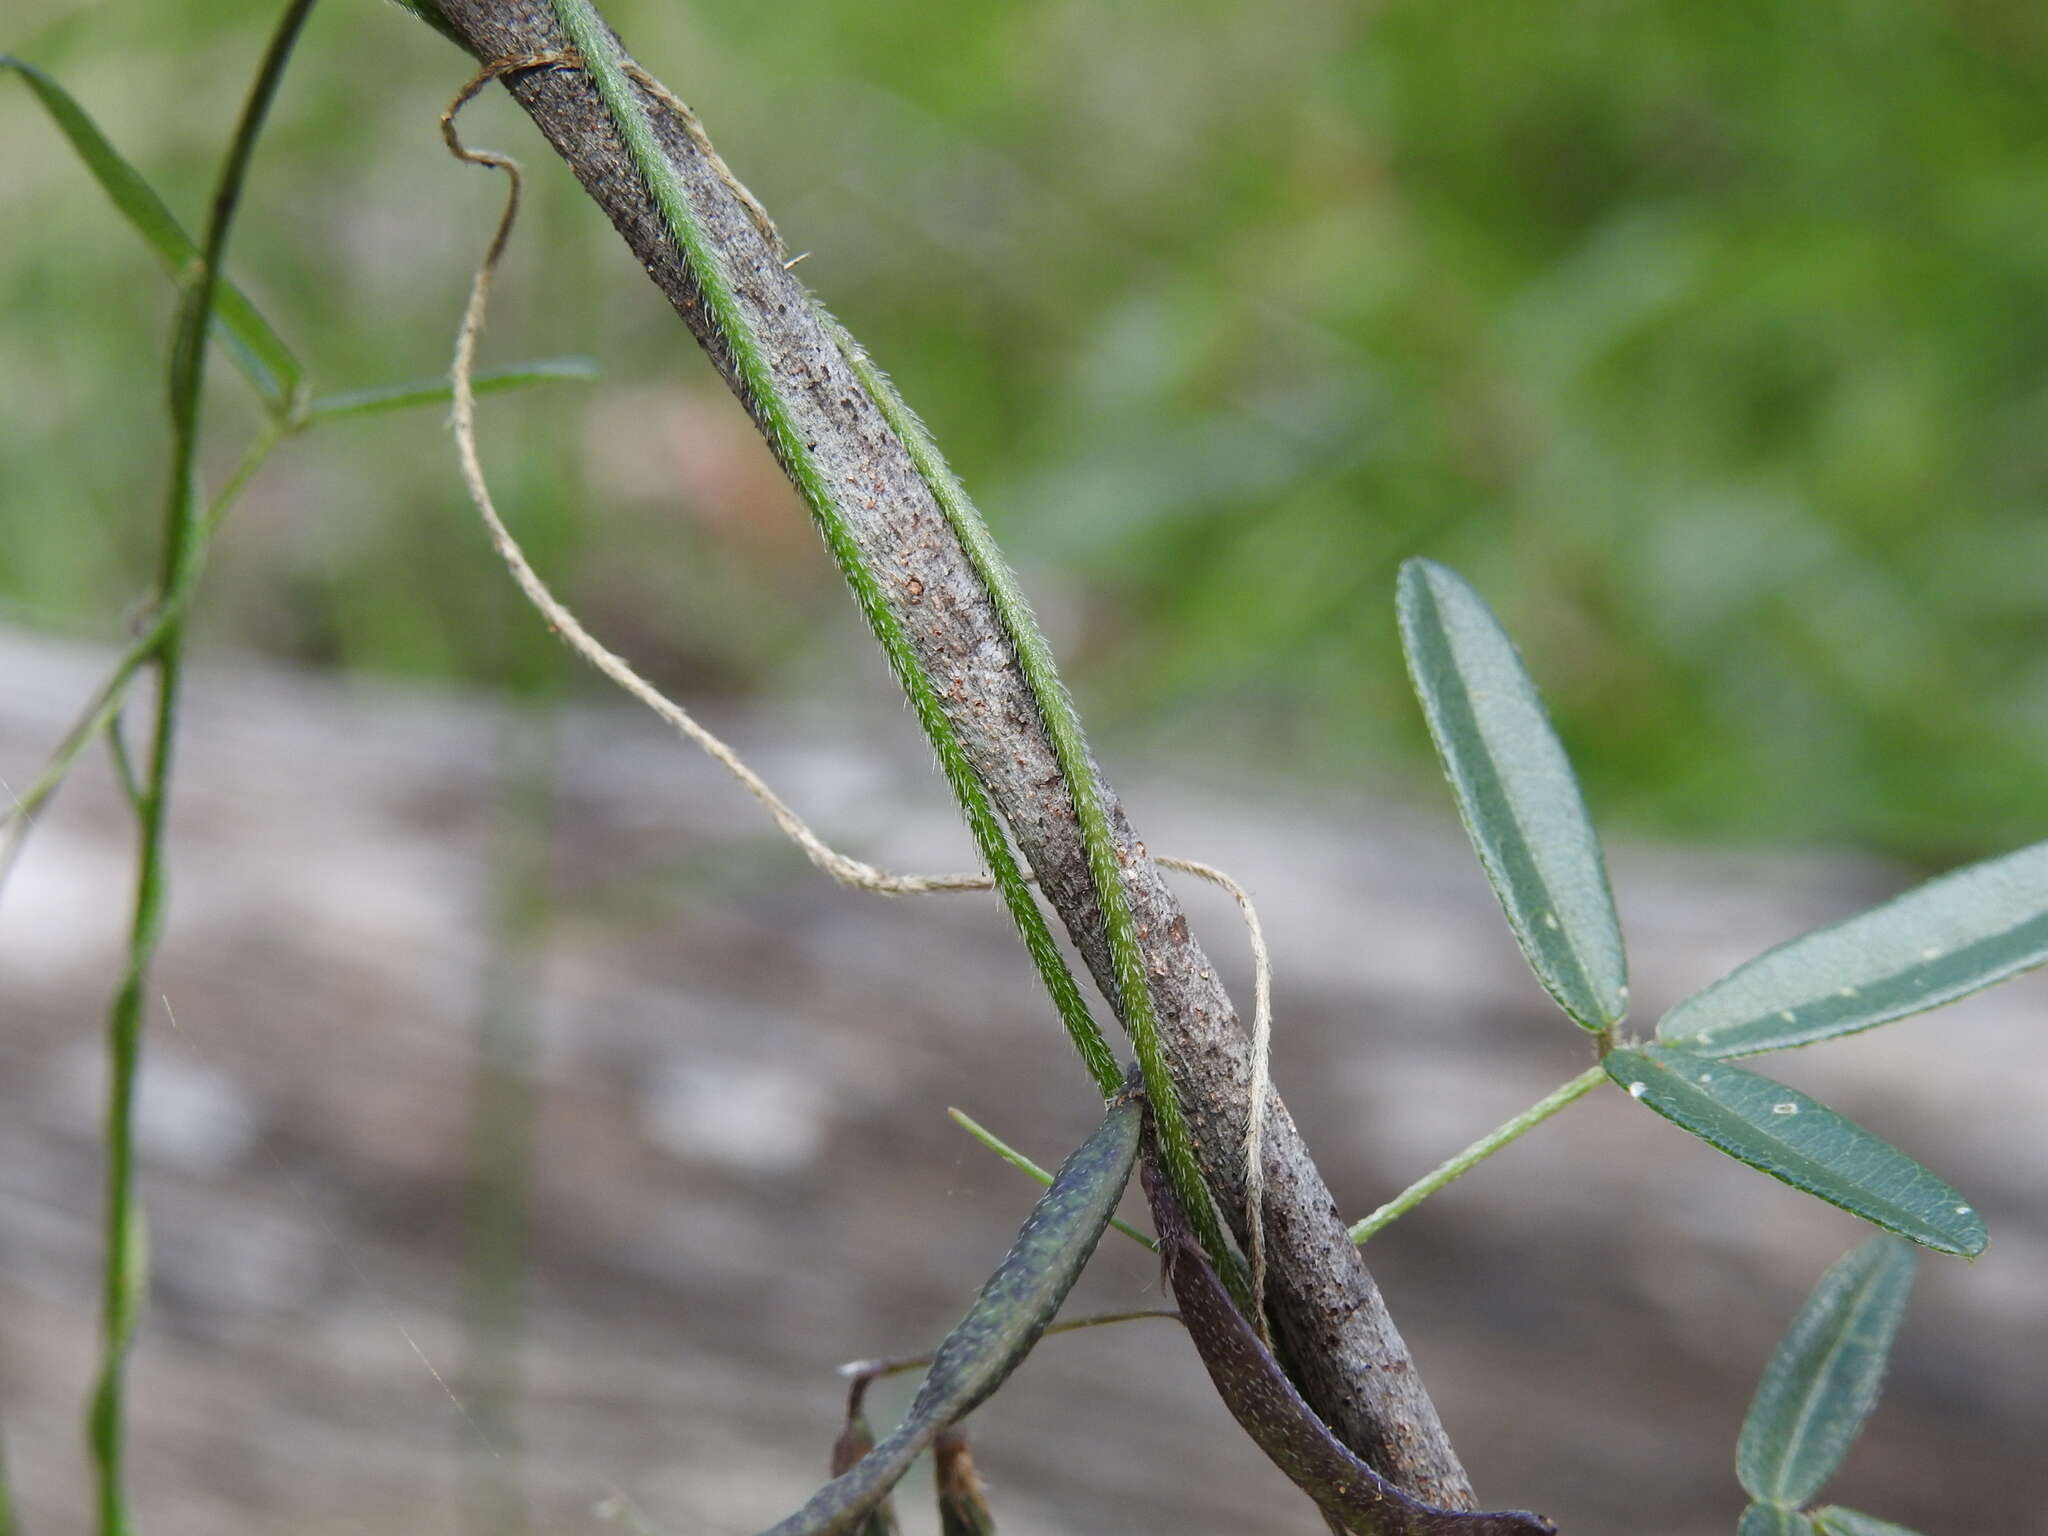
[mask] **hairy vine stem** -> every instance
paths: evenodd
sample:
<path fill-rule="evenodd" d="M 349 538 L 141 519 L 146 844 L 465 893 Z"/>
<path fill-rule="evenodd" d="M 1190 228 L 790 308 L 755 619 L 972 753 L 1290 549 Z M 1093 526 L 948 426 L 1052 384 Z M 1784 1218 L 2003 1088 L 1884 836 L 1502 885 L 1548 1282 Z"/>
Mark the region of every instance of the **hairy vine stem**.
<path fill-rule="evenodd" d="M 1252 1241 L 1240 1162 L 1254 1073 L 1230 1004 L 1169 889 L 1090 758 L 1062 694 L 1026 672 L 1018 612 L 994 590 L 972 531 L 948 511 L 903 409 L 805 292 L 693 122 L 641 74 L 582 0 L 561 0 L 563 16 L 541 0 L 419 0 L 413 5 L 481 61 L 575 53 L 587 67 L 535 69 L 504 81 L 605 211 L 731 385 L 813 512 L 928 734 L 1050 985 L 1055 973 L 1032 936 L 1044 924 L 993 817 L 999 812 L 1082 957 L 1169 1091 L 1153 1096 L 1183 1109 L 1194 1163 L 1241 1247 Z M 1263 1159 L 1267 1306 L 1281 1351 L 1309 1399 L 1339 1434 L 1392 1480 L 1444 1508 L 1471 1508 L 1469 1484 L 1392 1323 L 1283 1104 L 1267 1090 Z M 1075 993 L 1060 1004 L 1076 1043 Z"/>
<path fill-rule="evenodd" d="M 548 587 L 497 510 L 481 461 L 475 425 L 475 350 L 484 325 L 489 294 L 520 205 L 523 173 L 510 157 L 465 146 L 455 126 L 458 112 L 487 84 L 505 74 L 552 67 L 581 67 L 575 54 L 498 60 L 472 77 L 441 116 L 442 137 L 457 160 L 504 172 L 508 189 L 505 207 L 475 278 L 459 331 L 450 378 L 453 432 L 466 487 L 496 551 L 518 587 L 556 635 L 587 662 L 731 773 L 814 865 L 851 888 L 889 896 L 990 891 L 998 886 L 995 877 L 977 874 L 893 874 L 833 849 L 725 742 L 598 640 Z M 1253 1105 L 1262 1111 L 1271 1043 L 1270 956 L 1250 893 L 1224 872 L 1200 861 L 1157 856 L 1159 865 L 1203 878 L 1230 893 L 1245 918 L 1254 962 Z M 1243 1303 L 1255 1314 L 1261 1337 L 1270 1340 L 1261 1309 L 1250 1304 L 1264 1289 L 1263 1229 L 1259 1213 L 1264 1113 L 1254 1112 L 1248 1122 L 1244 1144 L 1247 1202 L 1250 1209 L 1249 1282 L 1243 1289 Z M 742 196 L 761 229 L 773 239 L 773 227 L 749 195 Z M 1041 662 L 1040 687 L 1060 688 L 1047 654 Z M 855 344 L 842 334 L 841 347 L 851 358 Z M 980 527 L 970 504 L 966 514 Z"/>

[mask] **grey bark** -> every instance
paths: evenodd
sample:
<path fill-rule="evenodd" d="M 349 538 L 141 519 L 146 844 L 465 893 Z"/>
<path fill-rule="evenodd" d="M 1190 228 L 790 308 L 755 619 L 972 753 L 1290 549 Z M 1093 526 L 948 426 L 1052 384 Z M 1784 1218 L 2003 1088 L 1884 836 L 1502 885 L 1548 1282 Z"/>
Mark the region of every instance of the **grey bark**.
<path fill-rule="evenodd" d="M 993 605 L 905 449 L 847 366 L 814 305 L 687 124 L 642 88 L 664 149 L 675 166 L 757 332 L 800 434 L 841 498 L 842 511 L 940 693 L 974 767 L 1104 995 L 1116 999 L 1112 966 L 1070 794 Z M 1269 1097 L 1263 1212 L 1269 1268 L 1266 1302 L 1285 1358 L 1305 1397 L 1341 1437 L 1392 1481 L 1428 1502 L 1450 1509 L 1472 1509 L 1472 1489 L 1378 1291 L 1283 1103 Z M 1105 783 L 1104 798 L 1120 851 L 1174 1076 L 1220 1209 L 1242 1243 L 1246 1230 L 1239 1151 L 1247 1113 L 1250 1053 L 1233 1008 L 1175 899 Z M 553 68 L 510 74 L 505 84 L 603 210 L 758 422 L 686 265 L 629 158 L 592 82 L 577 69 Z M 549 6 L 529 0 L 431 0 L 465 48 L 483 62 L 557 54 L 567 46 Z"/>

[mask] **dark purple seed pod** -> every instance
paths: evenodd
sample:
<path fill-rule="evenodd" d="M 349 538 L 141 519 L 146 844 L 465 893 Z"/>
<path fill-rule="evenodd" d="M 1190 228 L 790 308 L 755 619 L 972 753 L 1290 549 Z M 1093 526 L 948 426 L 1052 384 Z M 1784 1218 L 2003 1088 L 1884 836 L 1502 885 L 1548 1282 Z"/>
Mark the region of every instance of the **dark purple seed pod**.
<path fill-rule="evenodd" d="M 768 1530 L 766 1536 L 867 1536 L 869 1519 L 918 1454 L 993 1393 L 1042 1336 L 1093 1252 L 1127 1184 L 1137 1156 L 1142 1119 L 1141 1101 L 1128 1089 L 1111 1102 L 1102 1125 L 1065 1162 L 969 1310 L 934 1353 L 927 1375 L 902 1423 L 846 1471 L 821 1488 L 803 1508 Z"/>
<path fill-rule="evenodd" d="M 1524 1512 L 1477 1513 L 1448 1510 L 1424 1503 L 1386 1479 L 1335 1436 L 1304 1399 L 1231 1298 L 1200 1247 L 1171 1186 L 1147 1150 L 1140 1178 L 1153 1210 L 1165 1276 L 1177 1300 L 1182 1319 L 1223 1401 L 1250 1437 L 1320 1507 L 1330 1528 L 1367 1536 L 1555 1536 L 1555 1527 L 1546 1519 Z"/>

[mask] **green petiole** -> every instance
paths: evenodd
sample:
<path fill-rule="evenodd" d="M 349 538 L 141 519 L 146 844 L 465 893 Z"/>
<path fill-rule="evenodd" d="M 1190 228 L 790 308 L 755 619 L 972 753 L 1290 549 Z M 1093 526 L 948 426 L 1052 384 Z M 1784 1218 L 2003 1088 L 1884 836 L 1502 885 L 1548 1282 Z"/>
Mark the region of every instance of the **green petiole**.
<path fill-rule="evenodd" d="M 1605 1069 L 1596 1064 L 1518 1115 L 1482 1137 L 1348 1229 L 1352 1242 L 1361 1244 L 1439 1190 L 1607 1080 Z"/>

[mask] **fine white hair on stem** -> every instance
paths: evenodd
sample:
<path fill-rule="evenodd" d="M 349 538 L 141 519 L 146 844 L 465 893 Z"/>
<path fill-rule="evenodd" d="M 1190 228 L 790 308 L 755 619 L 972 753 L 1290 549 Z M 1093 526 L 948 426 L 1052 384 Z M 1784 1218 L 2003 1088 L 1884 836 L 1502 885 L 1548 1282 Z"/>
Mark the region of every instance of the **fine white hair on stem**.
<path fill-rule="evenodd" d="M 484 474 L 476 439 L 473 375 L 477 340 L 483 328 L 492 281 L 517 216 L 521 187 L 521 169 L 509 156 L 465 147 L 455 129 L 455 116 L 491 79 L 525 70 L 577 65 L 574 54 L 525 55 L 487 65 L 462 89 L 440 119 L 444 139 L 458 160 L 504 171 L 509 181 L 506 203 L 485 256 L 475 274 L 457 337 L 451 371 L 452 425 L 465 486 L 494 547 L 522 593 L 574 652 L 726 769 L 768 813 L 779 829 L 813 864 L 846 886 L 887 895 L 990 890 L 995 882 L 983 874 L 903 875 L 890 873 L 834 850 L 728 745 L 596 639 L 544 583 L 496 509 Z M 1157 864 L 1215 883 L 1236 901 L 1247 927 L 1254 966 L 1254 1007 L 1247 1125 L 1243 1143 L 1245 1200 L 1252 1296 L 1259 1299 L 1258 1328 L 1264 1333 L 1263 1147 L 1271 1045 L 1270 956 L 1256 910 L 1245 888 L 1219 869 L 1193 860 L 1159 857 Z M 747 197 L 746 203 L 767 230 L 766 215 Z"/>

